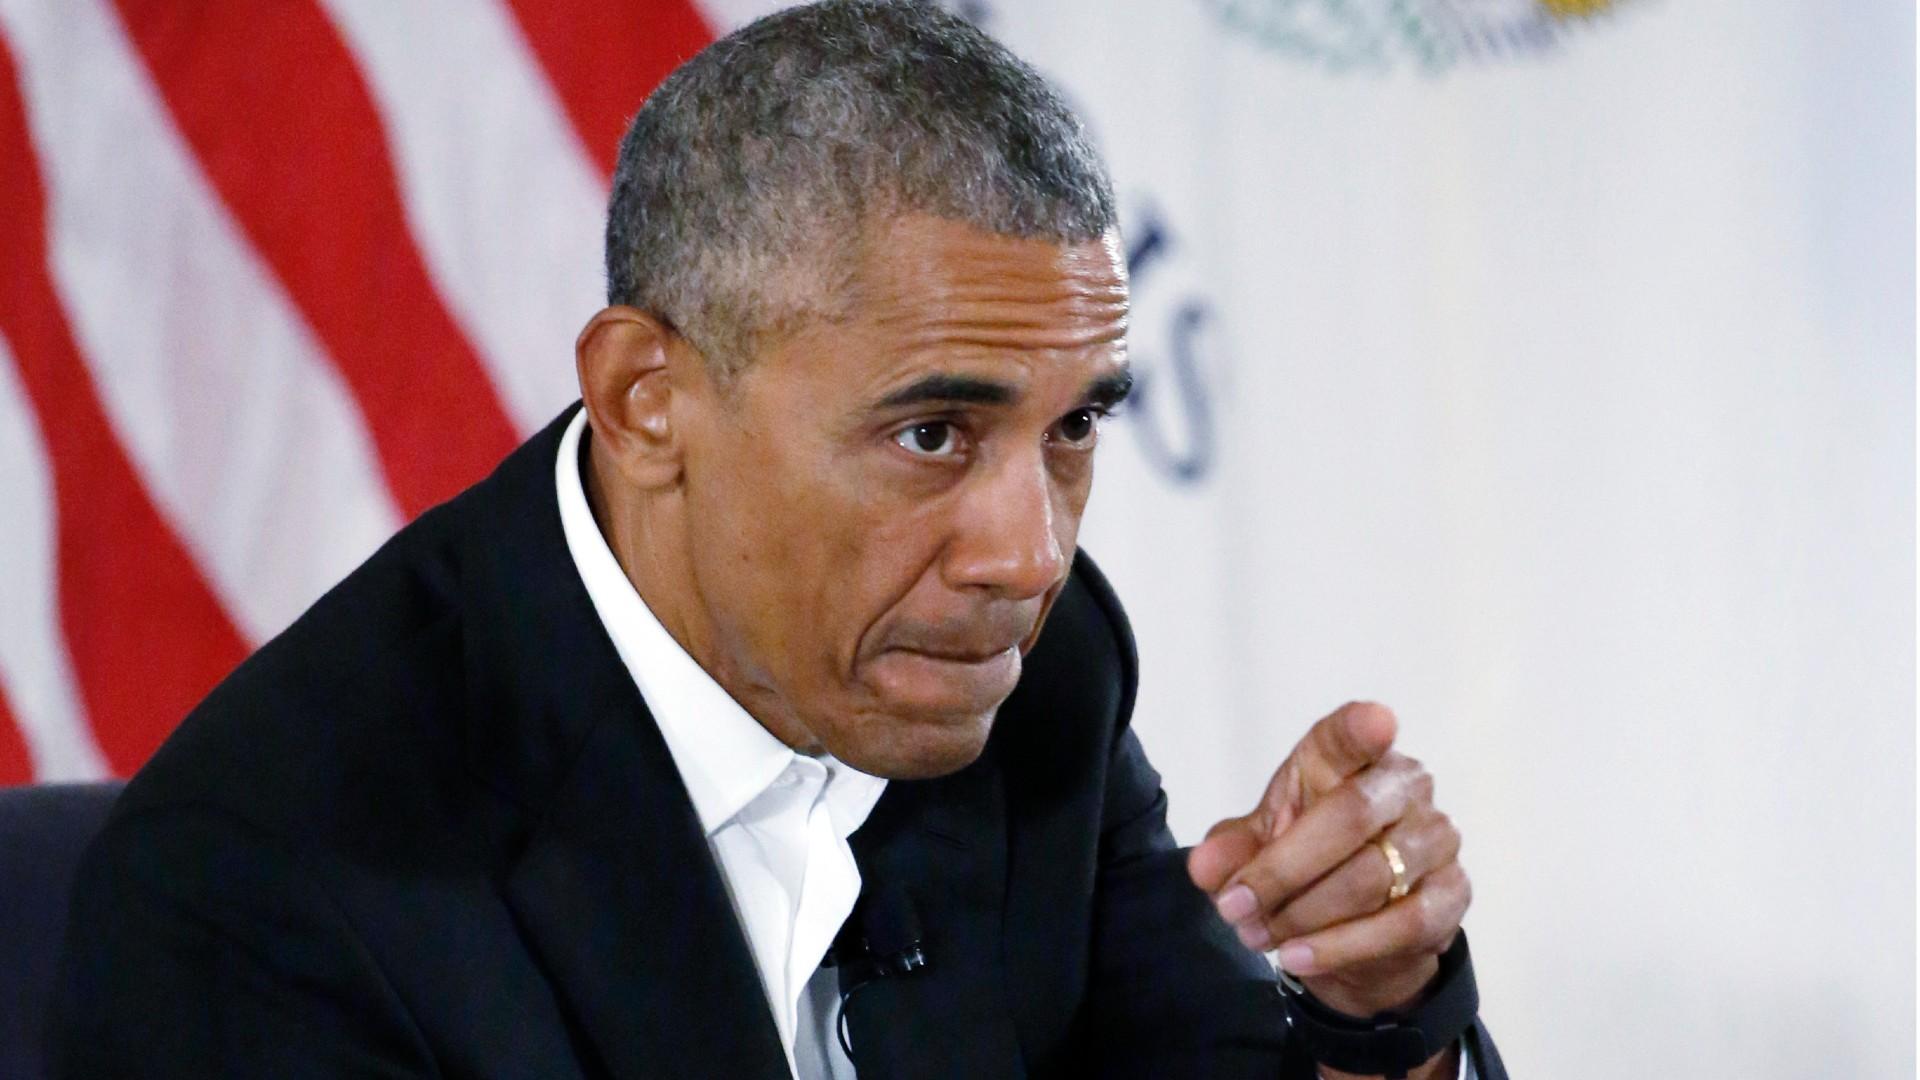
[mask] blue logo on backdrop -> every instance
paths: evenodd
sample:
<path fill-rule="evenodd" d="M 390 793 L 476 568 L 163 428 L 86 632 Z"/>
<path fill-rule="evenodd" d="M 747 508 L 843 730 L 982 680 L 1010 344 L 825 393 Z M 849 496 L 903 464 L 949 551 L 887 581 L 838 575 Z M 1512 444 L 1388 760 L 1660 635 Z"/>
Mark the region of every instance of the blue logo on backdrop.
<path fill-rule="evenodd" d="M 1199 485 L 1212 474 L 1217 454 L 1217 438 L 1204 342 L 1214 319 L 1212 307 L 1202 295 L 1190 294 L 1174 300 L 1171 320 L 1150 329 L 1136 325 L 1129 337 L 1129 352 L 1136 385 L 1122 416 L 1130 420 L 1144 458 L 1159 473 L 1177 485 Z M 1176 241 L 1160 214 L 1149 207 L 1141 217 L 1123 227 L 1134 304 L 1153 289 L 1158 269 L 1176 248 Z"/>

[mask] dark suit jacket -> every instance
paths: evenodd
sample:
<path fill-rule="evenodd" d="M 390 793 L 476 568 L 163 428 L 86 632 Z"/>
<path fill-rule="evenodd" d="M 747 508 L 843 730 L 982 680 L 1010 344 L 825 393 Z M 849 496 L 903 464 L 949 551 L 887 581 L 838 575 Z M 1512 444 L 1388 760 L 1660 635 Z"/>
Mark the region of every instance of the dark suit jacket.
<path fill-rule="evenodd" d="M 77 885 L 56 1013 L 57 1074 L 69 1077 L 783 1077 L 786 1067 L 755 967 L 669 752 L 595 613 L 569 556 L 555 506 L 553 458 L 568 412 L 474 488 L 410 525 L 212 693 L 131 783 L 87 856 Z M 1130 631 L 1112 592 L 1092 564 L 1081 558 L 980 760 L 941 780 L 893 783 L 852 842 L 865 884 L 905 889 L 925 930 L 930 969 L 865 987 L 847 1007 L 861 1077 L 1308 1076 L 1304 1063 L 1286 1060 L 1285 1029 L 1264 961 L 1242 949 L 1187 880 L 1164 820 L 1165 795 L 1128 726 L 1136 675 Z"/>

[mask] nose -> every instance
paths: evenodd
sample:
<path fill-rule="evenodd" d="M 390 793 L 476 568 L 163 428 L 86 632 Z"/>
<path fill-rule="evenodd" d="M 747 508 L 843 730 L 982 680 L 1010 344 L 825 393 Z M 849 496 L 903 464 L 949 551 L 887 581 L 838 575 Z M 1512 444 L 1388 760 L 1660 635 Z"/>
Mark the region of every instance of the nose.
<path fill-rule="evenodd" d="M 1060 494 L 1039 455 L 1012 457 L 977 475 L 960 508 L 960 518 L 943 567 L 949 584 L 956 588 L 984 588 L 1008 599 L 1023 600 L 1044 594 L 1065 576 L 1076 523 L 1059 499 Z"/>

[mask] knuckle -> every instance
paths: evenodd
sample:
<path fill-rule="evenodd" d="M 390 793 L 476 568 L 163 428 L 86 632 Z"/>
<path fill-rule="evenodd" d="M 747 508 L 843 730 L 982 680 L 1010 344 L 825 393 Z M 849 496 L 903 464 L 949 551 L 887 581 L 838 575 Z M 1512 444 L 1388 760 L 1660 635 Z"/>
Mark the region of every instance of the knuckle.
<path fill-rule="evenodd" d="M 1245 827 L 1248 820 L 1252 815 L 1246 817 L 1222 819 L 1211 826 L 1203 838 L 1209 841 L 1220 834 Z"/>
<path fill-rule="evenodd" d="M 1400 826 L 1392 829 L 1384 835 L 1397 850 L 1405 865 L 1407 874 L 1415 878 L 1422 878 L 1429 874 L 1436 864 L 1432 860 L 1432 838 L 1421 831 Z M 1390 883 L 1392 876 L 1391 867 L 1384 857 L 1377 857 L 1372 860 L 1380 870 L 1380 878 Z"/>
<path fill-rule="evenodd" d="M 1253 892 L 1258 910 L 1263 911 L 1269 906 L 1273 888 L 1270 871 L 1256 863 L 1243 868 L 1236 881 L 1229 885 L 1228 891 L 1235 886 L 1244 886 Z"/>
<path fill-rule="evenodd" d="M 1248 887 L 1254 894 L 1259 910 L 1263 912 L 1273 906 L 1278 899 L 1286 895 L 1288 887 L 1282 868 L 1276 866 L 1271 858 L 1262 857 L 1247 866 L 1241 873 L 1239 883 Z"/>
<path fill-rule="evenodd" d="M 1376 768 L 1358 776 L 1355 784 L 1370 801 L 1377 828 L 1382 827 L 1405 816 L 1416 804 L 1414 785 L 1415 778 L 1404 770 Z"/>
<path fill-rule="evenodd" d="M 1431 887 L 1422 889 L 1421 893 L 1426 896 L 1436 921 L 1427 928 L 1431 939 L 1444 943 L 1450 939 L 1471 902 L 1472 894 L 1471 884 L 1464 870 L 1455 863 L 1434 874 Z"/>
<path fill-rule="evenodd" d="M 1302 934 L 1306 929 L 1305 924 L 1296 918 L 1290 906 L 1281 910 L 1267 919 L 1265 924 L 1272 942 L 1276 944 Z"/>
<path fill-rule="evenodd" d="M 1431 805 L 1435 792 L 1435 781 L 1431 772 L 1417 762 L 1413 762 L 1408 788 L 1415 802 Z"/>
<path fill-rule="evenodd" d="M 1334 808 L 1339 826 L 1349 834 L 1357 836 L 1370 836 L 1386 823 L 1381 819 L 1384 801 L 1378 789 L 1378 785 L 1369 784 L 1350 786 Z"/>
<path fill-rule="evenodd" d="M 1386 894 L 1392 883 L 1391 871 L 1383 859 L 1374 857 L 1364 861 L 1354 860 L 1342 871 L 1337 882 L 1338 898 L 1343 911 L 1357 915 L 1377 911 L 1386 904 Z"/>
<path fill-rule="evenodd" d="M 1451 931 L 1452 921 L 1449 905 L 1444 904 L 1436 894 L 1421 893 L 1414 920 L 1415 936 L 1423 942 L 1431 942 Z"/>

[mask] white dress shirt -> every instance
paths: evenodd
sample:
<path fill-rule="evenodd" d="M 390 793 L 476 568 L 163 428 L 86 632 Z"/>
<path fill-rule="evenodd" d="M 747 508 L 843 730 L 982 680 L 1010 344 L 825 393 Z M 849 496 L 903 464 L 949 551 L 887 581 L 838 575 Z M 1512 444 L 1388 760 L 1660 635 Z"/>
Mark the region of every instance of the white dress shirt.
<path fill-rule="evenodd" d="M 836 972 L 819 963 L 855 904 L 862 882 L 847 839 L 863 823 L 885 788 L 886 780 L 859 772 L 829 756 L 805 756 L 786 746 L 749 715 L 668 633 L 632 586 L 592 517 L 578 467 L 586 416 L 584 409 L 573 418 L 560 444 L 556 469 L 559 510 L 569 551 L 598 614 L 659 727 L 693 804 L 752 952 L 791 1069 L 799 1080 L 853 1080 L 855 1073 L 834 1031 L 839 1007 Z"/>

